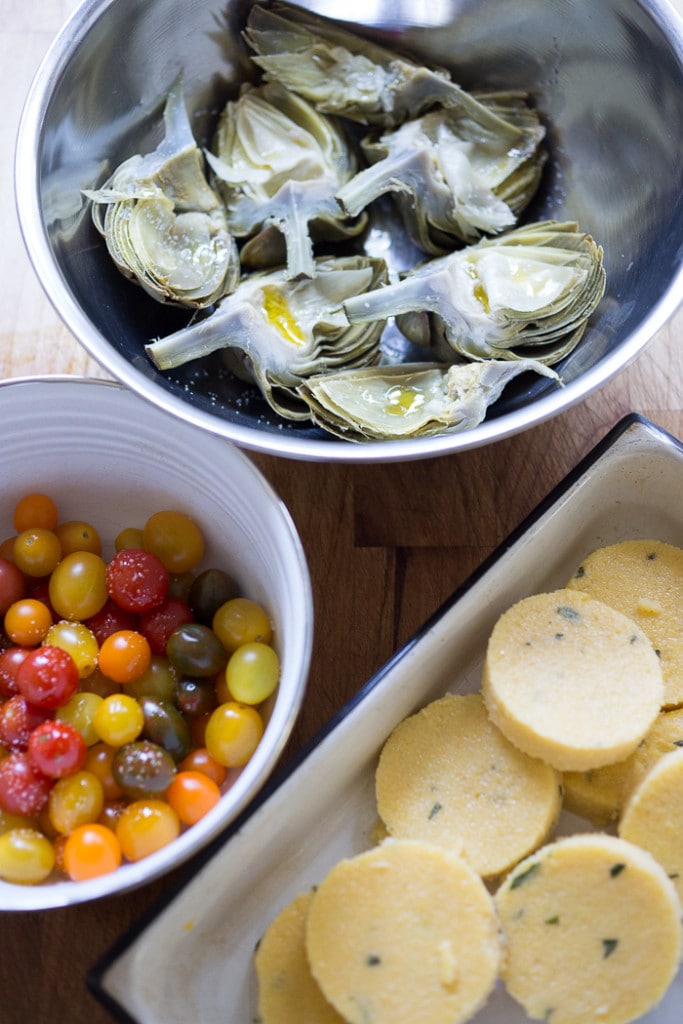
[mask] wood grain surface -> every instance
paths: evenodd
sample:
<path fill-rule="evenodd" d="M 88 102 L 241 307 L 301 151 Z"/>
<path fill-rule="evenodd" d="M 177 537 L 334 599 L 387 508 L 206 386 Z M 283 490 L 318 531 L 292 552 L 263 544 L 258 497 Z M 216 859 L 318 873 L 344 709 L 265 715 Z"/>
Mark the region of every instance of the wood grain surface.
<path fill-rule="evenodd" d="M 312 736 L 418 627 L 623 415 L 637 410 L 680 437 L 683 433 L 683 364 L 680 341 L 683 330 L 683 313 L 679 311 L 640 357 L 607 386 L 564 414 L 523 434 L 488 447 L 440 459 L 396 465 L 365 466 L 312 464 L 258 455 L 252 457 L 286 502 L 302 538 L 313 579 L 316 621 L 313 660 L 306 703 L 288 749 L 288 755 Z M 74 0 L 0 0 L 0 72 L 6 113 L 0 124 L 0 276 L 3 300 L 0 306 L 0 379 L 48 372 L 106 377 L 64 327 L 42 291 L 25 254 L 14 209 L 12 152 L 22 104 L 35 70 L 61 24 L 76 6 Z M 131 894 L 90 905 L 41 913 L 0 915 L 0 1024 L 107 1024 L 112 1018 L 88 993 L 84 981 L 86 969 L 175 881 L 173 875 Z"/>

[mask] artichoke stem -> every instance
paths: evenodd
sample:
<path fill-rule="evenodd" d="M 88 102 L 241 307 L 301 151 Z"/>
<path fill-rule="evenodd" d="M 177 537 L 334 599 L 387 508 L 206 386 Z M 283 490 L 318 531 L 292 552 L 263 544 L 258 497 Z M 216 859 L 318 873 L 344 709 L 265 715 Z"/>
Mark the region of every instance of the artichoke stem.
<path fill-rule="evenodd" d="M 452 285 L 446 271 L 437 270 L 432 273 L 407 277 L 395 284 L 386 286 L 348 299 L 344 302 L 344 309 L 350 323 L 363 323 L 411 312 L 425 310 L 444 314 L 444 303 L 449 305 L 448 317 L 466 323 L 465 318 L 448 300 Z"/>
<path fill-rule="evenodd" d="M 348 215 L 356 216 L 374 200 L 386 193 L 399 191 L 419 193 L 428 187 L 428 166 L 429 158 L 425 150 L 414 150 L 407 153 L 388 156 L 361 171 L 348 181 L 337 194 L 337 200 Z"/>
<path fill-rule="evenodd" d="M 284 213 L 279 213 L 269 221 L 284 234 L 286 249 L 287 276 L 289 279 L 314 278 L 316 273 L 312 240 L 309 229 L 309 221 L 310 209 L 300 202 L 301 192 L 295 185 L 288 185 L 279 190 L 278 199 L 285 207 Z"/>
<path fill-rule="evenodd" d="M 211 315 L 165 337 L 159 339 L 145 346 L 146 353 L 157 368 L 162 371 L 176 368 L 192 360 L 206 356 L 227 346 L 227 338 L 240 337 L 239 313 L 221 317 L 219 312 Z"/>

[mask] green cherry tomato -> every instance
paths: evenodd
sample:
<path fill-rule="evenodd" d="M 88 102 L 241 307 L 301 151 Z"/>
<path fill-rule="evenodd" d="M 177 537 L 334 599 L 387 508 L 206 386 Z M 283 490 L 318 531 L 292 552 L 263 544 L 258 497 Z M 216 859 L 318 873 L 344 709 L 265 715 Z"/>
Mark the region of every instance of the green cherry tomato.
<path fill-rule="evenodd" d="M 224 668 L 227 662 L 227 654 L 221 642 L 211 628 L 200 623 L 188 623 L 180 626 L 174 630 L 168 640 L 166 652 L 169 659 L 180 674 L 189 676 L 202 678 L 215 675 Z"/>

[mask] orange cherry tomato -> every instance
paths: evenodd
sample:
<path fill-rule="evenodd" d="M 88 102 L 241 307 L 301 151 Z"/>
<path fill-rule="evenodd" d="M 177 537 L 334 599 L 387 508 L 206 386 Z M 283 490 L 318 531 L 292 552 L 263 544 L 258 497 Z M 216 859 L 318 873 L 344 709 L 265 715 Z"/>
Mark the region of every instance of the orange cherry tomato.
<path fill-rule="evenodd" d="M 40 493 L 31 493 L 21 497 L 15 507 L 13 515 L 13 524 L 17 534 L 29 528 L 38 527 L 54 530 L 58 522 L 58 510 L 54 501 L 47 495 Z"/>
<path fill-rule="evenodd" d="M 103 824 L 95 822 L 79 826 L 69 834 L 64 845 L 63 854 L 64 869 L 73 881 L 82 881 L 111 873 L 119 867 L 122 859 L 121 845 L 115 833 Z"/>
<path fill-rule="evenodd" d="M 31 647 L 41 643 L 52 624 L 52 613 L 49 607 L 43 602 L 33 598 L 23 598 L 10 606 L 5 614 L 4 627 L 6 633 L 13 643 L 19 646 Z"/>
<path fill-rule="evenodd" d="M 106 676 L 118 683 L 123 684 L 132 682 L 139 678 L 149 667 L 151 660 L 151 649 L 148 641 L 144 635 L 134 630 L 119 630 L 106 638 L 100 648 L 98 663 L 100 671 Z"/>
<path fill-rule="evenodd" d="M 186 825 L 193 825 L 203 817 L 220 800 L 221 794 L 219 787 L 211 778 L 199 771 L 181 771 L 176 774 L 166 792 L 166 799 L 175 812 L 182 823 Z"/>

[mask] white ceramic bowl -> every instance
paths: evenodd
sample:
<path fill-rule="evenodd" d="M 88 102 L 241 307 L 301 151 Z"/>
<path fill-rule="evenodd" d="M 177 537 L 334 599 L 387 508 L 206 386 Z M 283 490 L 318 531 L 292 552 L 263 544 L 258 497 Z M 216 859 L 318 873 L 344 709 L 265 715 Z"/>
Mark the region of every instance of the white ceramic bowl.
<path fill-rule="evenodd" d="M 115 383 L 49 377 L 0 384 L 0 482 L 0 537 L 12 535 L 12 509 L 21 494 L 37 490 L 50 494 L 58 504 L 61 520 L 84 519 L 96 526 L 102 535 L 105 557 L 113 555 L 113 539 L 124 525 L 141 525 L 151 513 L 167 507 L 190 513 L 200 525 L 207 541 L 204 565 L 220 566 L 235 576 L 243 592 L 267 606 L 274 624 L 275 645 L 281 660 L 281 679 L 270 708 L 264 735 L 254 755 L 213 810 L 167 847 L 138 862 L 126 864 L 112 874 L 87 882 L 56 881 L 36 886 L 20 886 L 0 881 L 0 911 L 41 909 L 86 901 L 137 887 L 174 868 L 198 851 L 245 807 L 270 774 L 293 727 L 305 689 L 312 645 L 313 620 L 311 587 L 305 555 L 288 510 L 247 457 L 234 446 L 171 417 Z"/>
<path fill-rule="evenodd" d="M 18 138 L 15 170 L 18 208 L 29 255 L 54 306 L 82 345 L 116 378 L 158 406 L 246 448 L 302 459 L 355 462 L 408 460 L 445 454 L 493 442 L 547 420 L 599 388 L 641 353 L 683 299 L 683 204 L 683 25 L 669 0 L 442 0 L 432 3 L 389 0 L 345 4 L 329 0 L 301 0 L 301 6 L 346 21 L 347 26 L 388 46 L 402 48 L 424 62 L 449 68 L 464 88 L 517 89 L 527 92 L 547 127 L 548 161 L 541 189 L 524 219 L 575 220 L 604 247 L 608 289 L 579 346 L 559 367 L 567 386 L 558 388 L 543 378 L 511 384 L 480 426 L 470 431 L 428 438 L 360 445 L 336 440 L 309 424 L 280 420 L 253 390 L 225 373 L 218 353 L 166 374 L 155 370 L 144 353 L 145 342 L 187 323 L 190 316 L 158 305 L 115 270 L 93 225 L 80 189 L 98 183 L 127 156 L 154 148 L 159 137 L 164 96 L 180 70 L 197 140 L 208 145 L 220 110 L 253 68 L 240 36 L 251 0 L 85 0 L 53 43 L 29 91 Z M 371 249 L 380 244 L 393 269 L 403 269 L 417 260 L 402 234 L 381 223 Z M 394 351 L 403 343 L 395 330 L 389 337 Z"/>

